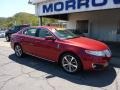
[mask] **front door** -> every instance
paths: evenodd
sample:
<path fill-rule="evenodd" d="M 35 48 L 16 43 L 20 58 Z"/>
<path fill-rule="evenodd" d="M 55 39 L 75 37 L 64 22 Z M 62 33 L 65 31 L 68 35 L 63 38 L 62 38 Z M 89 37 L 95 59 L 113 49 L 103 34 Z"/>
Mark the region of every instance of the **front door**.
<path fill-rule="evenodd" d="M 58 44 L 57 45 L 57 40 L 53 41 L 54 40 L 46 40 L 45 37 L 48 36 L 53 36 L 54 37 L 51 32 L 50 33 L 47 29 L 43 28 L 41 28 L 37 31 L 39 31 L 38 36 L 38 38 L 36 40 L 36 44 L 38 48 L 37 51 L 36 50 L 38 56 L 43 58 L 55 61 L 58 55 L 59 51 Z"/>

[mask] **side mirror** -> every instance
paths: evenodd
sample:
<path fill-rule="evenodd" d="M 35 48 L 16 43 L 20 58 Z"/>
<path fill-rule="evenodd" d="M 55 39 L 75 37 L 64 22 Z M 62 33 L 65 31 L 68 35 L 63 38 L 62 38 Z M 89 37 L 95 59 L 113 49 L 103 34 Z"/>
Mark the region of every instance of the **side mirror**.
<path fill-rule="evenodd" d="M 54 42 L 55 38 L 52 36 L 47 36 L 46 35 L 45 40 L 53 40 Z"/>

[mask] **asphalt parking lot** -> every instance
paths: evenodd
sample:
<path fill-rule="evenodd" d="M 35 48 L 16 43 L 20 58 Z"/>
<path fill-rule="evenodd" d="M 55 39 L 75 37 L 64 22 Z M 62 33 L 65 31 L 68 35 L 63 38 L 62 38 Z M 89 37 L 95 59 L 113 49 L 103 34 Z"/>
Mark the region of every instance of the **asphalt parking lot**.
<path fill-rule="evenodd" d="M 73 75 L 68 74 L 63 71 L 57 64 L 53 63 L 30 56 L 26 56 L 25 58 L 18 58 L 14 55 L 14 51 L 10 48 L 10 43 L 5 41 L 5 39 L 0 39 L 0 90 L 120 90 L 120 57 L 113 57 L 110 63 L 110 64 L 109 68 L 103 71 L 84 72 L 81 72 L 77 74 Z"/>

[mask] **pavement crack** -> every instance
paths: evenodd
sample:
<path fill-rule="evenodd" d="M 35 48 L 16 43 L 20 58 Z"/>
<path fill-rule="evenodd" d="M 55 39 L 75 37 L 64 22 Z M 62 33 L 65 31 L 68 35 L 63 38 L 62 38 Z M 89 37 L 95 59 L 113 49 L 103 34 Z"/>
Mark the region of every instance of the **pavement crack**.
<path fill-rule="evenodd" d="M 0 67 L 3 67 L 9 64 L 13 63 L 12 60 L 11 62 L 5 63 L 2 65 L 0 65 Z"/>
<path fill-rule="evenodd" d="M 23 65 L 20 65 L 21 69 L 21 74 L 25 74 L 29 76 L 29 73 L 31 73 L 35 71 L 36 70 L 33 70 L 29 72 L 25 73 L 23 70 L 23 66 L 22 68 Z"/>
<path fill-rule="evenodd" d="M 56 90 L 56 88 L 52 85 L 49 83 L 48 79 L 45 78 L 46 81 L 49 86 L 54 90 Z"/>
<path fill-rule="evenodd" d="M 12 76 L 13 75 L 5 74 L 1 74 L 0 77 L 8 76 Z"/>
<path fill-rule="evenodd" d="M 8 57 L 8 56 L 1 53 L 0 54 L 1 56 Z"/>
<path fill-rule="evenodd" d="M 25 73 L 23 70 L 23 65 L 20 65 L 21 69 L 21 73 L 24 74 L 28 75 L 30 78 L 36 79 L 40 79 L 41 77 L 44 78 L 44 76 L 48 75 L 49 74 L 42 75 L 38 77 L 35 77 L 30 74 L 31 73 L 35 72 L 35 70 L 33 70 L 29 72 Z"/>
<path fill-rule="evenodd" d="M 0 90 L 2 90 L 8 82 L 17 78 L 23 75 L 27 75 L 25 74 L 29 75 L 27 74 L 33 72 L 32 70 L 31 72 L 25 73 L 23 73 L 14 77 L 11 78 L 5 81 L 3 81 L 4 83 L 0 88 Z"/>
<path fill-rule="evenodd" d="M 9 79 L 5 81 L 2 82 L 4 82 L 2 86 L 1 85 L 0 90 L 2 90 L 8 82 L 17 78 L 23 75 L 27 75 L 25 74 L 29 75 L 27 74 L 35 71 L 33 71 L 26 73 L 24 73 L 21 69 L 21 74 L 18 75 Z M 3 73 L 3 75 L 4 75 L 4 74 Z M 6 73 L 6 75 L 7 75 L 7 74 Z M 1 74 L 1 76 L 2 76 L 2 75 Z"/>
<path fill-rule="evenodd" d="M 0 87 L 0 90 L 2 90 L 8 82 L 18 77 L 17 75 L 17 77 L 13 77 L 5 81 L 4 80 L 4 84 Z"/>

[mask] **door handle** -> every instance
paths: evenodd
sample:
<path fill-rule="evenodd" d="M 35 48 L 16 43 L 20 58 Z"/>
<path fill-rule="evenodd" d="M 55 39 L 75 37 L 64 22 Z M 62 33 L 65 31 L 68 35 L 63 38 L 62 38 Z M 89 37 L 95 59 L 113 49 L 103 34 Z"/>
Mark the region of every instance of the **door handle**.
<path fill-rule="evenodd" d="M 36 43 L 40 43 L 40 41 L 35 41 Z"/>

